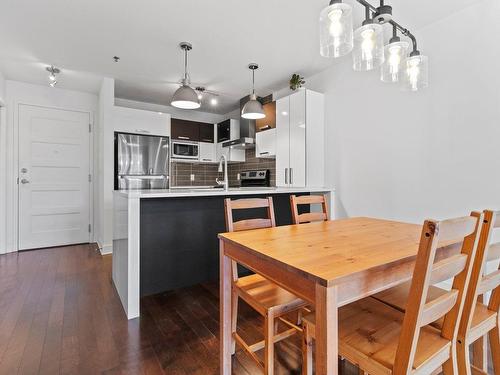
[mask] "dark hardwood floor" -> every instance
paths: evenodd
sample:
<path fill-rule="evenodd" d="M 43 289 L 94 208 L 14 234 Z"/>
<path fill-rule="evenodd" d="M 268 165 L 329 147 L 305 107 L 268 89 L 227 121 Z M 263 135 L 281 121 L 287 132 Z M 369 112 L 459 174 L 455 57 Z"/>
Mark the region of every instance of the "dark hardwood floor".
<path fill-rule="evenodd" d="M 0 374 L 169 374 L 218 374 L 219 330 L 218 285 L 201 285 L 144 298 L 141 302 L 142 317 L 128 322 L 111 281 L 111 256 L 102 257 L 91 244 L 24 252 L 0 256 Z M 299 336 L 276 345 L 277 374 L 300 374 L 301 359 Z M 245 339 L 259 341 L 262 337 L 259 330 L 263 320 L 253 310 L 241 303 L 239 328 Z M 234 374 L 260 374 L 259 369 L 247 355 L 239 350 L 234 358 Z M 345 364 L 342 373 L 349 375 L 358 373 L 352 366 Z"/>

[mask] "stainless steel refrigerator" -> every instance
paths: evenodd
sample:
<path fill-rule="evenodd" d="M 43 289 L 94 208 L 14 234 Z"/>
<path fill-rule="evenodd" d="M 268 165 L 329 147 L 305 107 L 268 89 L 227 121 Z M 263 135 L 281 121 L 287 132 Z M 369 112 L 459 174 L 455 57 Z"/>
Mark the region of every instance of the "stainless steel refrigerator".
<path fill-rule="evenodd" d="M 143 189 L 167 189 L 169 185 L 169 137 L 142 135 L 123 133 L 115 133 L 115 190 Z"/>

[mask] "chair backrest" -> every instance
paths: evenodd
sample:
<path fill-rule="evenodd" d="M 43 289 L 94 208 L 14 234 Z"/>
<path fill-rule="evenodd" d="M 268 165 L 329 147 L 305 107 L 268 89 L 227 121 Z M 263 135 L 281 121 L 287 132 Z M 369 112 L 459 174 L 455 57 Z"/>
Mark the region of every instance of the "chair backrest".
<path fill-rule="evenodd" d="M 298 224 L 307 222 L 324 221 L 329 221 L 329 216 L 326 195 L 309 195 L 301 196 L 291 195 L 290 197 L 292 216 L 292 220 L 294 224 Z M 310 205 L 312 204 L 321 204 L 322 208 L 322 212 L 312 212 L 299 214 L 299 205 Z"/>
<path fill-rule="evenodd" d="M 459 321 L 462 311 L 473 262 L 479 240 L 479 232 L 483 219 L 482 214 L 473 213 L 471 216 L 437 222 L 428 220 L 424 222 L 411 286 L 393 370 L 393 374 L 410 374 L 412 370 L 418 341 L 421 328 L 443 317 L 444 321 L 441 331 L 441 336 L 451 342 L 457 338 Z M 430 301 L 427 301 L 429 286 L 453 278 L 452 289 L 443 295 Z M 462 244 L 460 253 L 446 257 L 440 256 L 438 248 Z"/>
<path fill-rule="evenodd" d="M 265 198 L 256 198 L 232 200 L 228 198 L 224 199 L 225 215 L 226 229 L 228 232 L 232 232 L 274 227 L 276 226 L 273 202 L 272 196 Z M 234 221 L 233 216 L 233 211 L 250 210 L 254 209 L 266 209 L 266 218 L 250 218 Z M 233 260 L 232 264 L 233 280 L 236 281 L 238 280 L 237 264 Z"/>
<path fill-rule="evenodd" d="M 459 330 L 459 337 L 465 338 L 471 326 L 472 320 L 478 297 L 487 292 L 492 291 L 489 304 L 487 308 L 500 314 L 500 268 L 490 274 L 486 274 L 486 264 L 491 261 L 500 260 L 500 242 L 491 244 L 491 238 L 495 228 L 500 228 L 500 211 L 496 212 L 489 210 L 484 210 L 483 222 L 477 251 L 473 266 L 462 317 Z"/>

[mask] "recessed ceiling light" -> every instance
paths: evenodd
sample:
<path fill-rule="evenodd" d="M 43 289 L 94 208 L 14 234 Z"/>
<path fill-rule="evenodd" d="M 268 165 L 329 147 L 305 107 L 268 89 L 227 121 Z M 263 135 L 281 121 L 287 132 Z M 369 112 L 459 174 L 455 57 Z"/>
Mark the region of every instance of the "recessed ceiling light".
<path fill-rule="evenodd" d="M 218 100 L 215 98 L 211 98 L 210 102 L 212 106 L 216 106 L 218 104 Z"/>

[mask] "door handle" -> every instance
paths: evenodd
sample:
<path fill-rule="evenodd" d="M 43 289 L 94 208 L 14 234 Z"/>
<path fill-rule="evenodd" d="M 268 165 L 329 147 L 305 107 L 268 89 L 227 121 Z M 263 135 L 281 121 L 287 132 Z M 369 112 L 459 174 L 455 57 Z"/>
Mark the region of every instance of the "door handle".
<path fill-rule="evenodd" d="M 28 184 L 30 181 L 24 178 L 19 181 L 23 184 Z"/>

